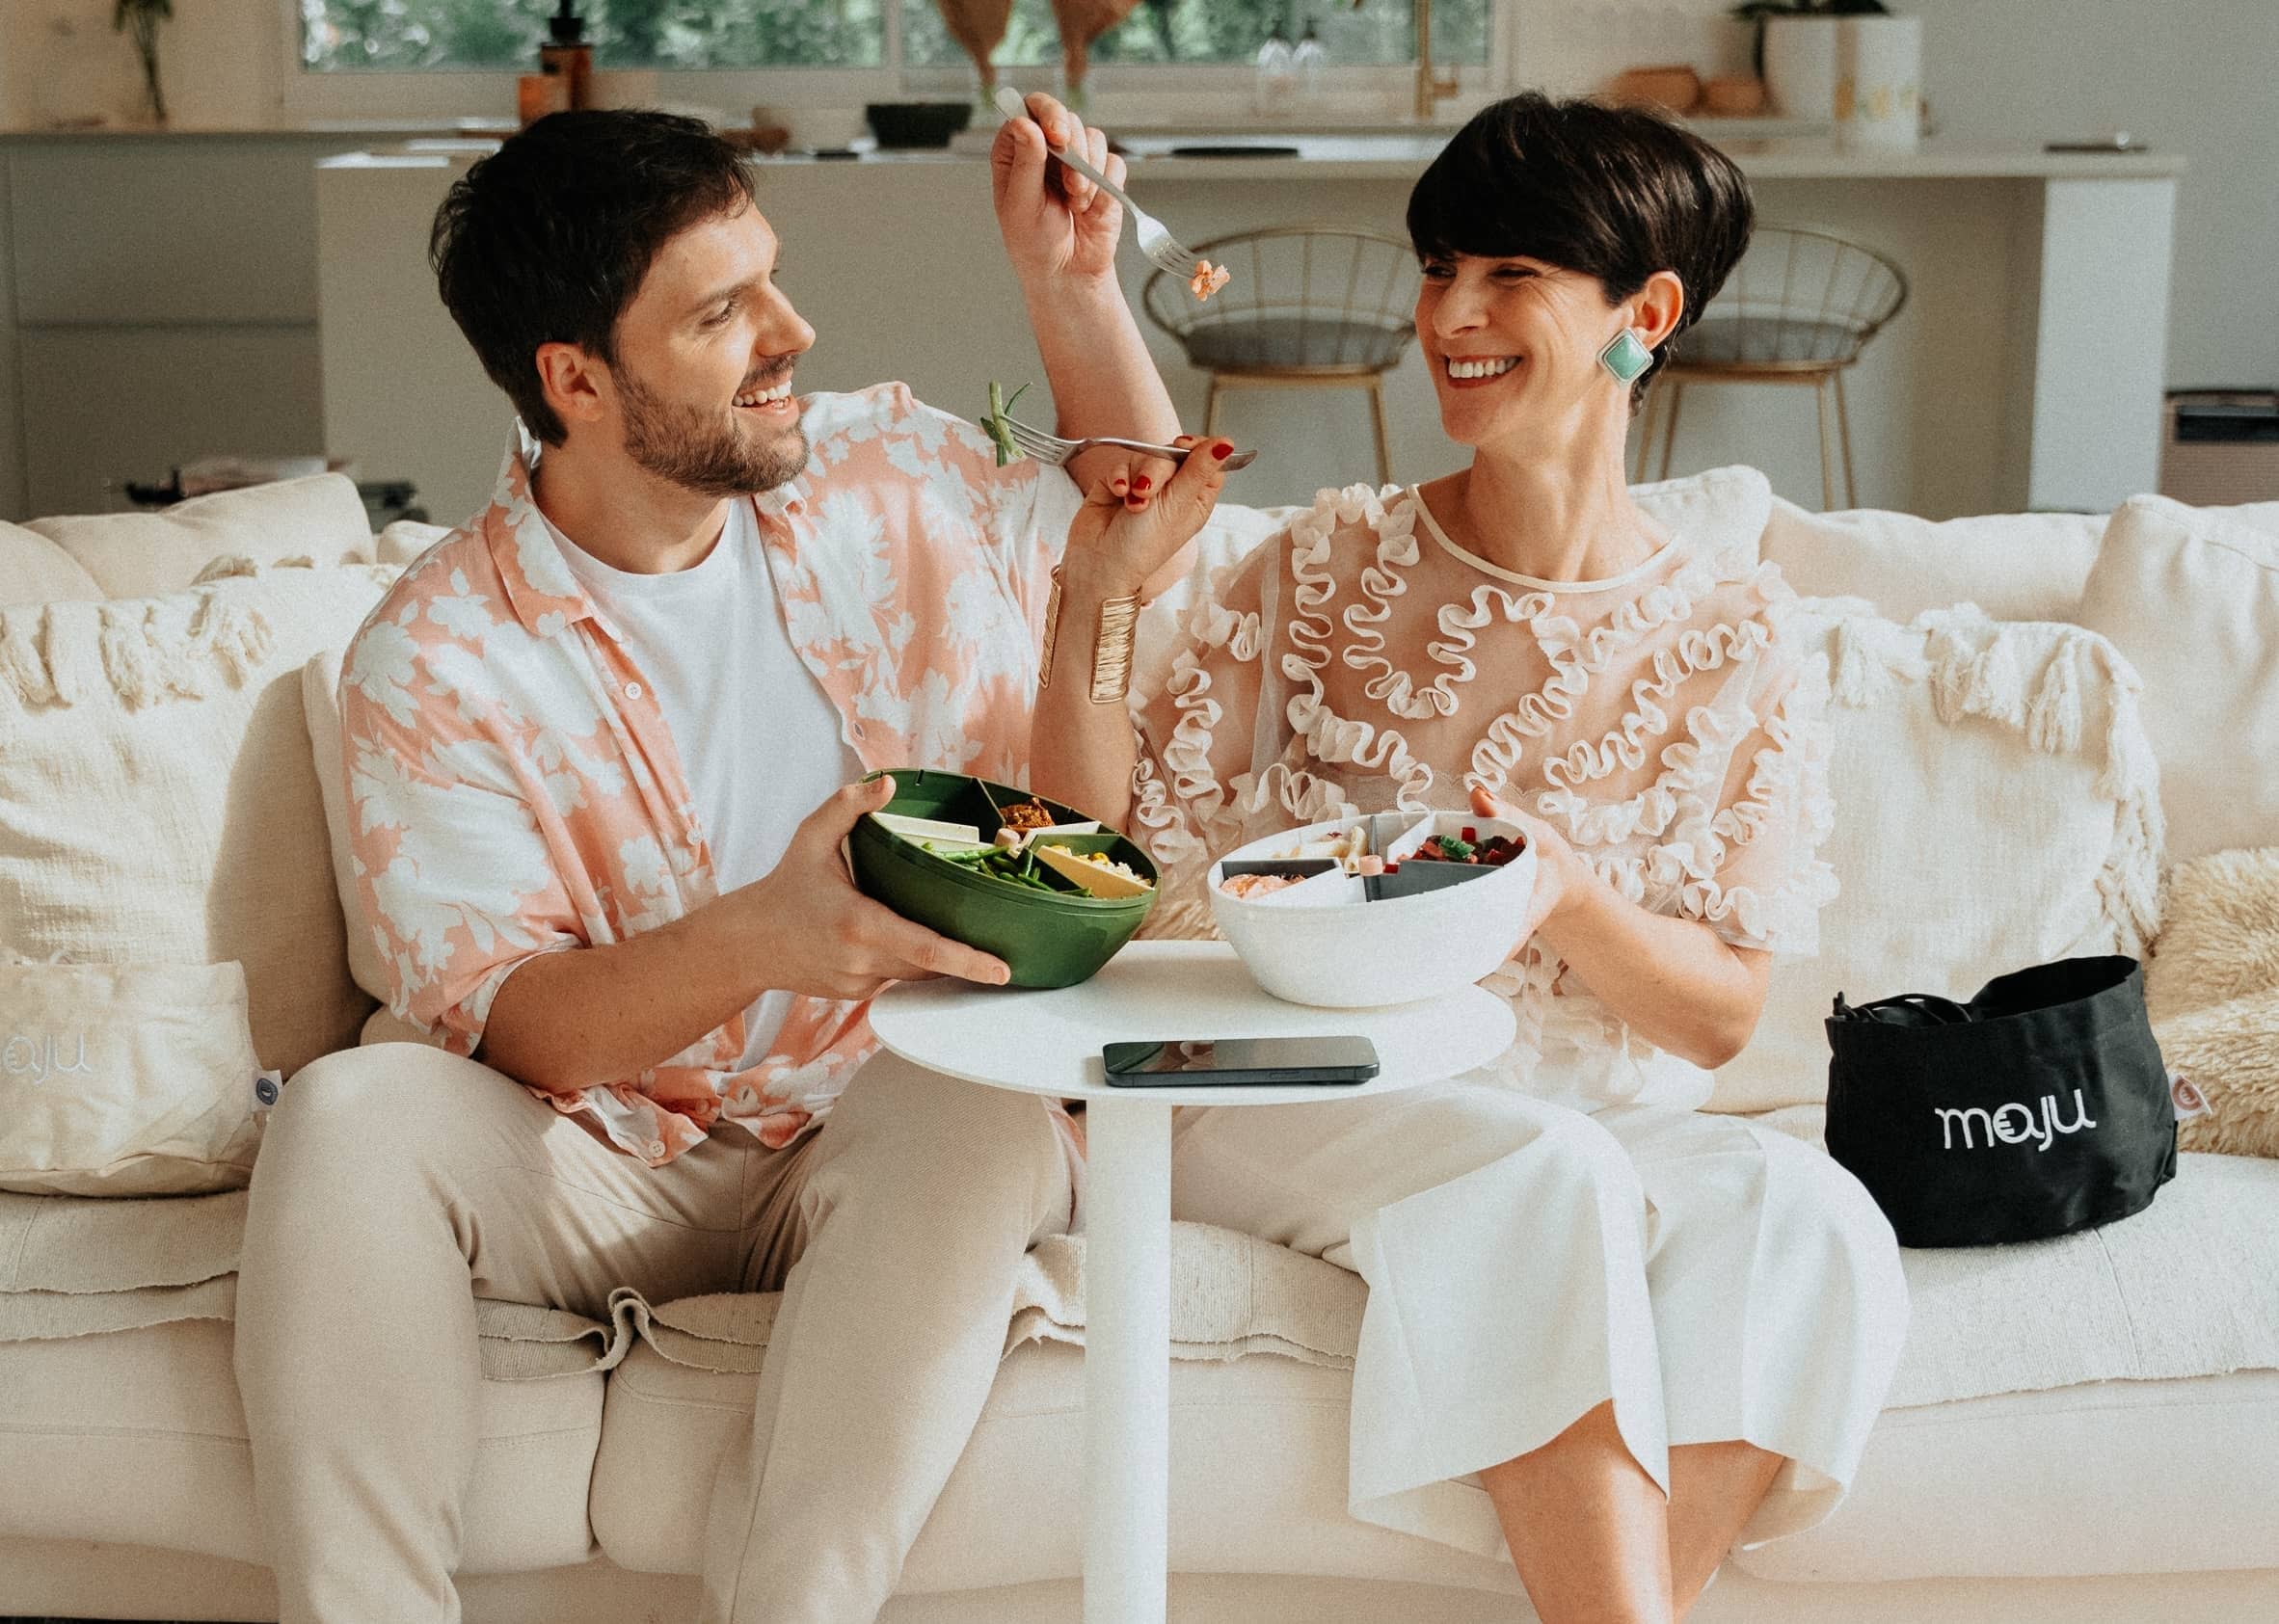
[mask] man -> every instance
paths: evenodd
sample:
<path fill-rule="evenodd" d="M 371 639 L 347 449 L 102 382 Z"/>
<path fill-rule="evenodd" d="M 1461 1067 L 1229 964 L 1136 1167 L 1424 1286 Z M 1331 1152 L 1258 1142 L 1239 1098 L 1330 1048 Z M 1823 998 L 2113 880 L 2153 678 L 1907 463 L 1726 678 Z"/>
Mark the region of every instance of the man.
<path fill-rule="evenodd" d="M 1026 462 L 999 470 L 982 435 L 888 386 L 799 402 L 791 380 L 814 337 L 774 278 L 778 248 L 736 153 L 697 123 L 650 113 L 583 113 L 545 119 L 467 173 L 439 213 L 432 251 L 444 302 L 527 429 L 488 509 L 408 570 L 349 650 L 341 686 L 359 884 L 400 1015 L 432 1038 L 323 1058 L 295 1078 L 270 1124 L 244 1240 L 237 1349 L 259 1502 L 286 1621 L 442 1623 L 460 1616 L 452 1579 L 479 1428 L 474 1297 L 551 1304 L 600 1318 L 619 1285 L 657 1300 L 718 1291 L 784 1291 L 750 1424 L 737 1424 L 714 1485 L 703 1581 L 708 1624 L 870 1620 L 882 1605 L 991 1388 L 1022 1252 L 1070 1223 L 1076 1149 L 1068 1122 L 1035 1099 L 954 1082 L 874 1053 L 866 1001 L 891 980 L 945 973 L 1001 983 L 1003 964 L 893 916 L 853 890 L 839 851 L 852 824 L 892 793 L 864 771 L 912 765 L 1022 777 L 1050 572 L 1080 501 L 1068 476 Z M 1066 431 L 1165 438 L 1177 427 L 1113 277 L 1114 205 L 1046 160 L 1046 128 L 1110 163 L 1103 140 L 1041 96 L 993 154 L 997 211 Z"/>

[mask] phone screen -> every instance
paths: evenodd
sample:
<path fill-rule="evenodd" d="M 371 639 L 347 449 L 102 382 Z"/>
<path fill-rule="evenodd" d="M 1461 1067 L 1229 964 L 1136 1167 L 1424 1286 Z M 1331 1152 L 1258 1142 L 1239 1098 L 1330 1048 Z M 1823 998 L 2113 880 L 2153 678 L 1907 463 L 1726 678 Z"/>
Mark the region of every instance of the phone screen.
<path fill-rule="evenodd" d="M 1111 1043 L 1103 1049 L 1107 1080 L 1113 1086 L 1197 1086 L 1215 1084 L 1353 1084 L 1376 1077 L 1379 1062 L 1372 1043 L 1358 1036 L 1325 1036 Z"/>

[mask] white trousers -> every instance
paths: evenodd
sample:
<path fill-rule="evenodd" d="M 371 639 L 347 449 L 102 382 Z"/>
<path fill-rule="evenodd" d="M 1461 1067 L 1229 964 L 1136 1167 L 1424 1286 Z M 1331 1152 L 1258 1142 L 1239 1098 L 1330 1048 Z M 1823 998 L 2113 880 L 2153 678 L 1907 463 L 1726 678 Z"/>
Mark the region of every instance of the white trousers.
<path fill-rule="evenodd" d="M 1628 1451 L 1667 1492 L 1670 1446 L 1741 1439 L 1788 1459 L 1742 1543 L 1757 1543 L 1821 1521 L 1847 1487 L 1896 1367 L 1907 1320 L 1906 1287 L 1891 1228 L 1856 1180 L 1816 1149 L 1740 1119 L 1649 1106 L 1614 1106 L 1587 1115 L 1490 1082 L 1464 1080 L 1381 1097 L 1282 1107 L 1181 1110 L 1174 1131 L 1174 1216 L 1245 1230 L 1356 1271 L 1370 1287 L 1354 1372 L 1348 1504 L 1354 1517 L 1503 1558 L 1508 1549 L 1491 1504 L 1473 1474 L 1545 1445 L 1593 1407 L 1609 1400 Z"/>
<path fill-rule="evenodd" d="M 237 1306 L 236 1367 L 252 1443 L 255 1487 L 285 1624 L 456 1624 L 462 1504 L 473 1468 L 480 1386 L 473 1298 L 550 1305 L 601 1319 L 613 1288 L 630 1285 L 657 1302 L 690 1294 L 781 1289 L 785 1293 L 748 1420 L 738 1411 L 713 1491 L 704 1561 L 704 1624 L 860 1624 L 876 1616 L 995 1381 L 1020 1260 L 1032 1241 L 1066 1229 L 1072 1196 L 1062 1142 L 1042 1100 L 956 1081 L 882 1055 L 861 1070 L 821 1128 L 779 1152 L 726 1127 L 663 1167 L 649 1169 L 485 1066 L 415 1044 L 388 1044 L 325 1057 L 294 1077 L 269 1123 L 252 1187 Z"/>

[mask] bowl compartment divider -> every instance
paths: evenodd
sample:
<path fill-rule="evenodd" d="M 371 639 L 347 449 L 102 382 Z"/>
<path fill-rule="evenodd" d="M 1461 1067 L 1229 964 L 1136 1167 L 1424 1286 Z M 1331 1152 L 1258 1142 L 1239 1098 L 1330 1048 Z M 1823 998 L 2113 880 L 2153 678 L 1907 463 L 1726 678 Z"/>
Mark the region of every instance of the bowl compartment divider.
<path fill-rule="evenodd" d="M 1493 867 L 1434 860 L 1402 862 L 1396 872 L 1365 877 L 1366 900 L 1373 902 L 1398 899 L 1442 890 L 1473 880 L 1488 877 L 1500 870 Z"/>

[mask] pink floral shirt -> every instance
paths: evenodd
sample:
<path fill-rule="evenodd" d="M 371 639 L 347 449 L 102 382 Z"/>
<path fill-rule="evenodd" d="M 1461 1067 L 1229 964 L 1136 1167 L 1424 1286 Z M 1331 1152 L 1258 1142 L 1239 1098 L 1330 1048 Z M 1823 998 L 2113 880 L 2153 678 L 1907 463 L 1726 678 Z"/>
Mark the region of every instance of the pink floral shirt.
<path fill-rule="evenodd" d="M 574 577 L 531 498 L 529 457 L 511 450 L 491 506 L 411 566 L 351 644 L 340 681 L 355 871 L 376 945 L 389 971 L 392 1010 L 462 1055 L 475 1052 L 499 985 L 535 953 L 621 942 L 684 916 L 716 896 L 714 856 L 696 818 L 682 757 L 630 651 Z M 1001 469 L 980 432 L 887 384 L 858 393 L 810 396 L 802 413 L 813 454 L 799 480 L 753 498 L 790 640 L 840 713 L 845 740 L 868 769 L 921 766 L 1023 781 L 1048 579 L 1080 498 L 1067 477 L 1025 459 Z M 572 1097 L 536 1093 L 654 1166 L 672 1160 L 726 1118 L 779 1148 L 816 1123 L 874 1046 L 864 1003 L 798 998 L 762 1063 L 735 1071 L 746 1040 L 742 1014 L 654 1068 Z"/>

